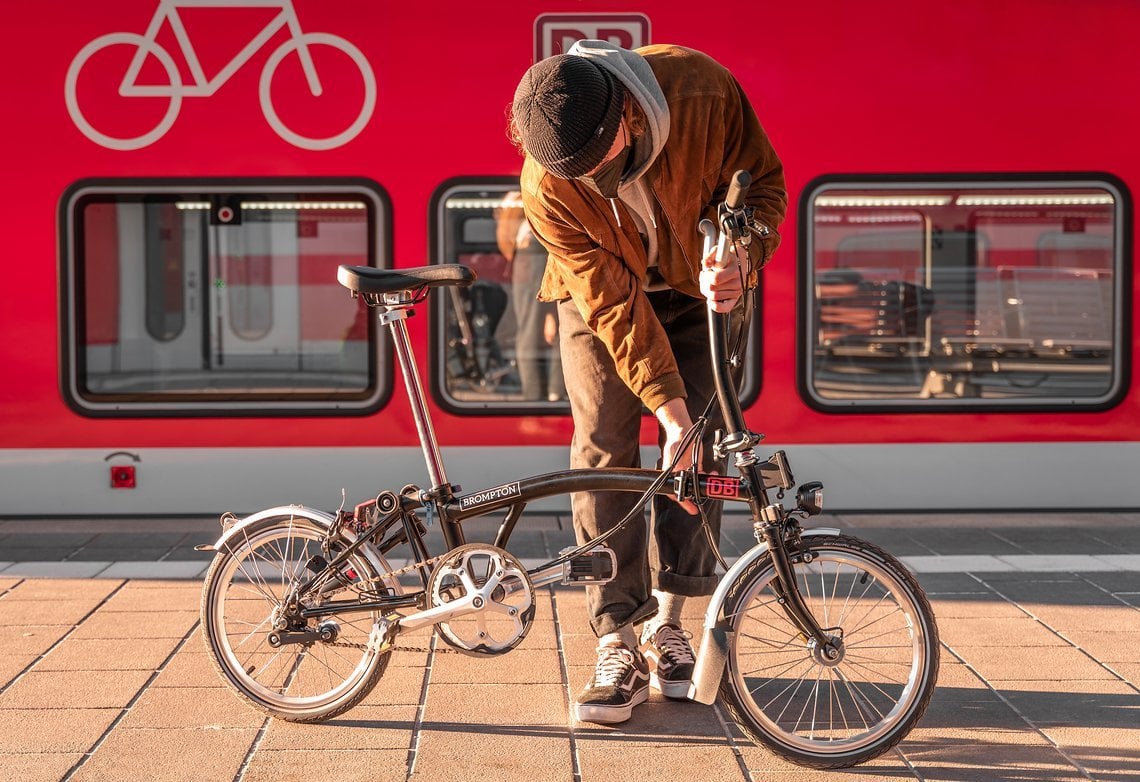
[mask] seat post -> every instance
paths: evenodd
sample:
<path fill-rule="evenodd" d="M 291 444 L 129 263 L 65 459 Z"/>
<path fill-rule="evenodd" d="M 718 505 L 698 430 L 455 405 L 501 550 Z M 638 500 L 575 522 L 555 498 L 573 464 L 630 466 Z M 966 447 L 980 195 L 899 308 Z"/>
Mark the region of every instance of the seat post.
<path fill-rule="evenodd" d="M 424 390 L 417 369 L 405 321 L 410 311 L 410 306 L 392 306 L 379 316 L 381 324 L 388 326 L 393 339 L 397 360 L 402 374 L 418 436 L 434 491 L 444 490 L 450 495 L 450 487 L 428 407 Z"/>

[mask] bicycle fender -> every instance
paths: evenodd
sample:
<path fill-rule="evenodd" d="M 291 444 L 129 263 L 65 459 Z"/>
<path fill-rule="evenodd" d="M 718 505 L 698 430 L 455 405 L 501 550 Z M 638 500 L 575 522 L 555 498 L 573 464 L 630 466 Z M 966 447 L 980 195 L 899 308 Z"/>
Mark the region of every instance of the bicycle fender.
<path fill-rule="evenodd" d="M 733 641 L 730 623 L 724 616 L 724 604 L 730 589 L 743 572 L 768 552 L 767 544 L 760 542 L 737 560 L 721 579 L 711 599 L 706 612 L 702 635 L 688 695 L 689 699 L 706 705 L 714 702 Z M 841 534 L 838 528 L 815 528 L 802 531 L 802 536 L 831 536 Z"/>
<path fill-rule="evenodd" d="M 218 551 L 227 550 L 229 541 L 257 523 L 276 516 L 287 516 L 305 518 L 328 530 L 336 517 L 326 512 L 298 505 L 288 505 L 264 509 L 240 520 L 225 530 L 212 547 L 202 547 Z M 366 544 L 358 550 L 372 565 L 378 574 L 388 573 L 391 569 L 383 556 L 371 546 Z M 341 535 L 350 543 L 355 541 L 355 536 L 347 530 L 342 530 Z M 388 586 L 398 594 L 404 593 L 394 578 Z"/>
<path fill-rule="evenodd" d="M 265 519 L 277 516 L 294 516 L 306 518 L 326 528 L 330 527 L 334 519 L 332 515 L 325 512 L 296 505 L 279 506 L 259 511 L 238 521 L 228 528 L 224 530 L 221 536 L 213 545 L 214 550 L 222 550 L 231 538 L 240 533 L 252 525 Z"/>

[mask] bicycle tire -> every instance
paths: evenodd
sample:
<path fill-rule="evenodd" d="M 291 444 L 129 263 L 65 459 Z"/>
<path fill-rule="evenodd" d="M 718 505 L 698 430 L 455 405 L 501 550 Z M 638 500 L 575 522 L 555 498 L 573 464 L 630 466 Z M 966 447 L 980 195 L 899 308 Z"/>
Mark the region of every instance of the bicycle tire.
<path fill-rule="evenodd" d="M 271 618 L 282 604 L 282 598 L 300 574 L 310 572 L 304 565 L 315 555 L 321 555 L 320 544 L 326 532 L 325 527 L 306 517 L 281 515 L 256 522 L 229 541 L 216 555 L 206 575 L 201 605 L 202 631 L 214 667 L 241 698 L 274 717 L 293 722 L 319 722 L 350 710 L 372 691 L 387 668 L 390 652 L 379 653 L 368 643 L 378 612 L 318 616 L 308 620 L 305 629 L 314 629 L 326 620 L 336 623 L 337 633 L 331 644 L 323 641 L 269 646 L 268 636 L 273 629 Z M 344 580 L 325 592 L 321 599 L 350 597 L 357 585 L 375 585 L 380 574 L 368 557 L 358 550 L 341 570 Z"/>
<path fill-rule="evenodd" d="M 838 664 L 825 664 L 779 606 L 772 585 L 775 573 L 770 554 L 761 557 L 737 578 L 726 593 L 725 614 L 734 630 L 726 667 L 718 698 L 749 738 L 795 764 L 818 769 L 844 768 L 866 762 L 897 745 L 925 713 L 936 686 L 939 663 L 939 640 L 935 618 L 925 594 L 913 575 L 896 558 L 874 545 L 850 536 L 814 536 L 790 553 L 800 594 L 827 634 L 842 637 L 844 653 Z"/>

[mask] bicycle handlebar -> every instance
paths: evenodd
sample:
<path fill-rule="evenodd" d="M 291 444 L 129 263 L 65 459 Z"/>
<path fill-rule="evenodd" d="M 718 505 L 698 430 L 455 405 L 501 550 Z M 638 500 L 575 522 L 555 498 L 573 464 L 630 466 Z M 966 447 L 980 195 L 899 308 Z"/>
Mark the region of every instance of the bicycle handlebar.
<path fill-rule="evenodd" d="M 748 171 L 743 169 L 735 172 L 731 181 L 725 202 L 725 206 L 729 209 L 734 211 L 743 208 L 744 204 L 744 200 L 751 183 L 751 176 Z"/>

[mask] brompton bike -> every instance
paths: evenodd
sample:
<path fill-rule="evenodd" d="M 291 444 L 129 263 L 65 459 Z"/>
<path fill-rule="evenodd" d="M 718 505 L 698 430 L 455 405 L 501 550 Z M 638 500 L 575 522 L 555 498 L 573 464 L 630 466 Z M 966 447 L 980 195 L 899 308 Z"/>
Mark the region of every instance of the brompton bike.
<path fill-rule="evenodd" d="M 597 584 L 613 577 L 614 559 L 603 535 L 529 571 L 509 550 L 510 538 L 531 501 L 581 491 L 640 491 L 643 501 L 623 524 L 657 493 L 703 506 L 710 502 L 743 503 L 751 515 L 757 544 L 726 569 L 705 614 L 689 698 L 704 704 L 720 701 L 749 738 L 797 764 L 818 768 L 845 768 L 879 756 L 902 740 L 924 713 L 935 689 L 939 658 L 938 630 L 929 603 L 915 578 L 895 557 L 872 544 L 827 528 L 803 529 L 801 521 L 822 511 L 822 483 L 800 484 L 790 510 L 781 500 L 796 485 L 784 451 L 762 459 L 755 450 L 763 436 L 747 430 L 731 375 L 726 316 L 709 311 L 712 366 L 725 431 L 717 440 L 718 455 L 732 457 L 736 475 L 704 474 L 692 469 L 577 469 L 544 474 L 466 493 L 448 480 L 404 321 L 433 288 L 472 285 L 475 274 L 459 264 L 395 270 L 341 266 L 337 280 L 378 312 L 391 334 L 432 485 L 384 491 L 350 511 L 325 512 L 301 506 L 272 507 L 241 519 L 227 514 L 207 572 L 202 599 L 202 627 L 213 661 L 227 683 L 254 706 L 282 720 L 313 723 L 341 714 L 363 700 L 382 678 L 401 633 L 431 626 L 445 644 L 472 656 L 493 657 L 510 652 L 525 638 L 535 618 L 537 588 L 553 584 Z M 718 214 L 719 226 L 702 220 L 706 249 L 723 254 L 762 232 L 743 203 L 748 173 L 739 171 Z M 465 542 L 463 521 L 495 514 L 503 517 L 493 544 Z M 425 532 L 432 518 L 439 520 L 446 551 L 429 553 Z M 680 453 L 697 441 L 707 415 L 694 424 Z M 387 560 L 397 548 L 413 564 L 394 569 Z"/>

